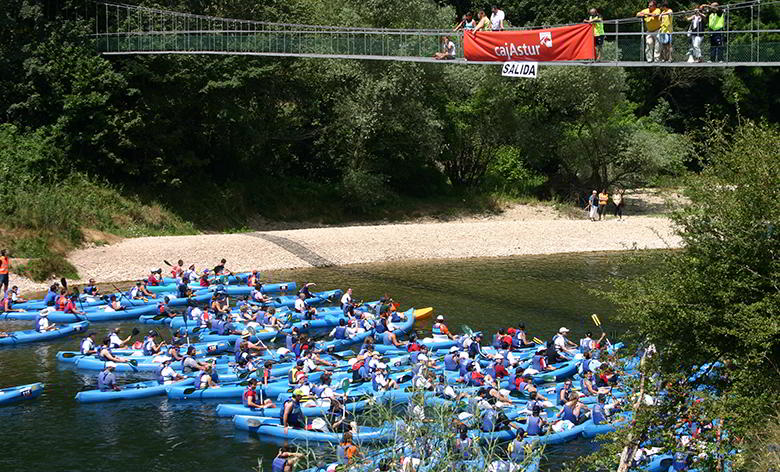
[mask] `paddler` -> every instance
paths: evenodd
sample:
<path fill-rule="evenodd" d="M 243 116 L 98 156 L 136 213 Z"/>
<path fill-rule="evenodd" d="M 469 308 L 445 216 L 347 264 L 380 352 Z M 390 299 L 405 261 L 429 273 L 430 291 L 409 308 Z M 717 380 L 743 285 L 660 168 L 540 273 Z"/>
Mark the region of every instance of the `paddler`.
<path fill-rule="evenodd" d="M 83 355 L 90 355 L 97 354 L 97 351 L 94 340 L 96 333 L 91 331 L 82 341 L 80 347 L 80 353 Z"/>
<path fill-rule="evenodd" d="M 14 286 L 12 289 L 6 292 L 2 300 L 2 306 L 0 306 L 0 312 L 22 312 L 26 310 L 20 309 L 16 309 L 12 307 L 15 301 L 13 298 L 14 292 L 15 289 L 19 290 Z"/>
<path fill-rule="evenodd" d="M 208 364 L 200 362 L 195 358 L 196 352 L 196 348 L 193 346 L 189 346 L 187 351 L 187 355 L 181 360 L 182 372 L 185 374 L 206 370 Z"/>
<path fill-rule="evenodd" d="M 373 376 L 372 381 L 372 386 L 374 391 L 385 391 L 398 388 L 398 384 L 393 380 L 387 377 L 387 365 L 381 362 L 376 365 L 376 369 Z"/>
<path fill-rule="evenodd" d="M 206 364 L 205 369 L 201 371 L 199 375 L 196 378 L 195 387 L 199 389 L 214 388 L 220 388 L 219 379 L 215 368 L 213 364 L 214 363 Z"/>
<path fill-rule="evenodd" d="M 303 294 L 304 295 L 306 299 L 311 298 L 315 297 L 314 296 L 311 292 L 310 286 L 311 287 L 317 286 L 316 285 L 316 283 L 304 283 L 303 285 L 298 292 L 298 296 L 299 295 Z"/>
<path fill-rule="evenodd" d="M 78 301 L 79 295 L 78 293 L 73 293 L 69 298 L 67 303 L 64 309 L 64 313 L 70 314 L 83 315 L 84 311 L 81 310 L 76 307 L 76 301 Z"/>
<path fill-rule="evenodd" d="M 257 401 L 259 396 L 256 390 L 257 384 L 257 379 L 250 377 L 247 387 L 243 393 L 242 398 L 242 404 L 246 407 L 254 409 L 275 408 L 275 404 L 271 400 L 267 398 L 259 404 Z"/>
<path fill-rule="evenodd" d="M 172 267 L 170 272 L 172 277 L 175 278 L 179 278 L 184 272 L 183 266 L 184 264 L 183 260 L 179 259 L 177 262 L 177 264 Z"/>
<path fill-rule="evenodd" d="M 89 278 L 88 285 L 84 287 L 83 292 L 84 294 L 92 297 L 96 297 L 100 296 L 100 292 L 98 287 L 94 278 Z"/>
<path fill-rule="evenodd" d="M 104 370 L 98 374 L 97 379 L 98 388 L 101 392 L 112 391 L 119 391 L 122 389 L 116 384 L 116 379 L 114 372 L 116 365 L 114 362 L 108 361 L 110 362 L 106 362 Z"/>
<path fill-rule="evenodd" d="M 101 346 L 96 350 L 98 351 L 97 355 L 99 359 L 108 362 L 120 363 L 124 363 L 128 362 L 128 359 L 116 356 L 111 352 L 111 339 L 108 337 L 106 337 L 102 346 Z"/>
<path fill-rule="evenodd" d="M 59 284 L 54 282 L 50 287 L 43 300 L 44 305 L 48 307 L 55 305 L 58 295 L 59 289 Z"/>
<path fill-rule="evenodd" d="M 300 403 L 303 393 L 301 390 L 296 388 L 293 392 L 293 396 L 289 399 L 285 401 L 283 407 L 280 411 L 280 424 L 284 426 L 284 433 L 287 434 L 289 427 L 300 429 L 304 428 L 304 421 Z"/>
<path fill-rule="evenodd" d="M 185 377 L 175 372 L 171 366 L 172 359 L 166 358 L 156 370 L 158 384 L 162 385 L 165 384 L 169 384 L 184 379 Z"/>
<path fill-rule="evenodd" d="M 280 449 L 277 455 L 272 462 L 272 472 L 293 472 L 298 461 L 305 456 L 301 453 L 297 453 L 291 452 L 290 446 L 284 444 Z"/>
<path fill-rule="evenodd" d="M 137 298 L 156 298 L 156 295 L 149 291 L 147 287 L 148 279 L 144 279 L 138 284 L 140 284 L 138 292 L 141 296 Z"/>
<path fill-rule="evenodd" d="M 165 343 L 163 339 L 159 344 L 155 344 L 155 339 L 159 334 L 154 330 L 150 330 L 147 337 L 144 340 L 142 350 L 144 356 L 152 356 L 160 354 L 161 349 Z"/>
<path fill-rule="evenodd" d="M 446 339 L 453 340 L 456 338 L 450 332 L 448 328 L 444 322 L 444 315 L 438 315 L 434 324 L 433 323 L 432 332 L 433 337 L 435 340 L 439 340 Z"/>
<path fill-rule="evenodd" d="M 34 329 L 38 332 L 44 332 L 51 331 L 57 329 L 56 324 L 48 322 L 48 315 L 50 309 L 46 308 L 39 312 L 39 318 Z"/>
<path fill-rule="evenodd" d="M 150 271 L 150 275 L 147 277 L 147 281 L 148 285 L 154 286 L 158 286 L 162 284 L 162 278 L 161 273 L 163 269 L 159 268 L 158 269 Z"/>
<path fill-rule="evenodd" d="M 308 305 L 306 302 L 306 297 L 304 293 L 300 293 L 296 299 L 294 305 L 294 311 L 301 314 L 305 313 L 308 309 Z"/>
<path fill-rule="evenodd" d="M 118 349 L 126 346 L 133 336 L 131 335 L 124 339 L 121 339 L 119 335 L 121 331 L 121 327 L 115 327 L 110 335 L 106 344 L 110 349 Z"/>
<path fill-rule="evenodd" d="M 352 433 L 348 431 L 343 434 L 342 440 L 337 449 L 338 464 L 350 464 L 357 460 L 359 453 L 357 446 L 353 444 Z"/>
<path fill-rule="evenodd" d="M 568 340 L 566 336 L 571 331 L 565 327 L 561 327 L 558 332 L 553 338 L 553 342 L 556 348 L 559 352 L 571 354 L 577 351 L 578 346 L 574 343 Z"/>

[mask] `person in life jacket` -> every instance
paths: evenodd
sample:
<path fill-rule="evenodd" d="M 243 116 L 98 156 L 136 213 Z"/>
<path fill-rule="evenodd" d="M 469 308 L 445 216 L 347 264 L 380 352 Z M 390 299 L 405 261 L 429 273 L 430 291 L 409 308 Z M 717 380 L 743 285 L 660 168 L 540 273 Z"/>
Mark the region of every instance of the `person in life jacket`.
<path fill-rule="evenodd" d="M 578 425 L 586 419 L 585 413 L 588 409 L 580 400 L 580 395 L 576 392 L 572 392 L 569 397 L 568 401 L 563 405 L 563 409 L 556 415 L 563 420 L 572 422 L 574 425 Z"/>
<path fill-rule="evenodd" d="M 65 307 L 62 311 L 65 313 L 70 314 L 83 315 L 84 311 L 78 309 L 76 305 L 76 300 L 77 302 L 79 297 L 78 293 L 73 293 L 68 299 L 68 301 Z"/>
<path fill-rule="evenodd" d="M 54 306 L 58 297 L 59 285 L 58 283 L 53 283 L 50 287 L 48 291 L 44 297 L 43 302 L 46 307 Z"/>
<path fill-rule="evenodd" d="M 100 360 L 113 362 L 116 363 L 124 363 L 128 362 L 128 359 L 114 355 L 112 352 L 111 343 L 111 338 L 107 337 L 103 341 L 103 345 L 99 346 L 97 350 L 97 356 Z"/>
<path fill-rule="evenodd" d="M 532 414 L 527 420 L 526 433 L 530 436 L 538 436 L 544 434 L 546 424 L 547 424 L 546 420 L 540 416 L 541 412 L 541 408 L 537 407 L 532 410 Z"/>
<path fill-rule="evenodd" d="M 556 369 L 548 364 L 546 356 L 546 348 L 540 347 L 531 359 L 530 368 L 538 372 L 550 371 Z"/>
<path fill-rule="evenodd" d="M 0 305 L 0 312 L 22 312 L 26 310 L 21 309 L 17 309 L 13 308 L 14 301 L 12 295 L 13 295 L 12 291 L 8 290 L 10 291 L 6 292 L 2 299 L 2 303 Z"/>
<path fill-rule="evenodd" d="M 553 338 L 553 342 L 557 350 L 562 353 L 567 353 L 571 354 L 575 353 L 578 347 L 577 345 L 567 339 L 567 334 L 571 331 L 565 327 L 561 327 L 558 332 Z"/>
<path fill-rule="evenodd" d="M 59 311 L 64 311 L 69 299 L 68 298 L 68 294 L 66 288 L 61 288 L 55 303 L 55 308 Z"/>
<path fill-rule="evenodd" d="M 253 287 L 258 284 L 258 270 L 254 269 L 247 278 L 247 286 L 249 287 Z"/>
<path fill-rule="evenodd" d="M 399 388 L 398 387 L 398 384 L 392 379 L 387 376 L 387 365 L 381 362 L 376 365 L 376 368 L 372 380 L 372 386 L 374 391 L 385 391 Z"/>
<path fill-rule="evenodd" d="M 80 353 L 83 355 L 90 355 L 97 354 L 96 346 L 94 340 L 96 333 L 91 331 L 82 341 L 80 345 Z"/>
<path fill-rule="evenodd" d="M 607 394 L 610 392 L 610 388 L 595 388 L 593 381 L 593 371 L 585 371 L 583 377 L 580 382 L 581 392 L 583 396 L 589 396 L 601 394 Z"/>
<path fill-rule="evenodd" d="M 96 284 L 95 278 L 89 278 L 88 285 L 84 287 L 83 292 L 86 295 L 94 297 L 100 297 L 100 291 Z"/>
<path fill-rule="evenodd" d="M 568 378 L 563 384 L 563 385 L 557 388 L 556 396 L 558 405 L 561 406 L 567 402 L 570 395 L 573 391 L 572 381 Z"/>
<path fill-rule="evenodd" d="M 459 363 L 460 359 L 458 347 L 452 346 L 449 351 L 449 352 L 444 358 L 444 369 L 447 371 L 459 371 Z"/>
<path fill-rule="evenodd" d="M 465 425 L 461 425 L 458 430 L 458 437 L 455 441 L 454 447 L 458 454 L 465 460 L 471 459 L 475 454 L 473 443 L 472 439 L 468 437 L 468 430 Z"/>
<path fill-rule="evenodd" d="M 406 348 L 407 343 L 403 343 L 399 341 L 395 333 L 391 331 L 386 331 L 381 334 L 381 344 L 388 345 L 392 345 L 399 348 Z"/>
<path fill-rule="evenodd" d="M 526 435 L 524 428 L 518 428 L 515 437 L 508 446 L 507 451 L 509 454 L 509 459 L 514 463 L 518 464 L 524 461 L 526 454 L 526 445 L 524 440 Z"/>
<path fill-rule="evenodd" d="M 284 444 L 280 449 L 277 455 L 272 462 L 272 468 L 271 472 L 293 472 L 298 461 L 305 456 L 301 453 L 296 453 L 291 451 L 290 446 Z"/>
<path fill-rule="evenodd" d="M 209 287 L 210 285 L 209 277 L 210 271 L 207 269 L 202 270 L 202 274 L 199 279 L 199 285 L 202 287 Z"/>
<path fill-rule="evenodd" d="M 161 341 L 159 345 L 155 343 L 155 338 L 159 335 L 155 330 L 150 330 L 147 337 L 144 340 L 142 350 L 144 356 L 151 356 L 160 354 L 161 350 L 165 343 L 164 341 Z"/>
<path fill-rule="evenodd" d="M 606 338 L 606 333 L 602 333 L 601 337 L 595 342 L 592 338 L 592 332 L 588 331 L 586 334 L 585 338 L 580 339 L 579 344 L 579 350 L 584 354 L 589 352 L 595 349 L 599 349 L 601 346 L 601 342 Z"/>
<path fill-rule="evenodd" d="M 337 327 L 336 327 L 331 331 L 330 336 L 334 339 L 348 339 L 347 332 L 346 322 L 344 318 L 341 318 Z"/>
<path fill-rule="evenodd" d="M 450 332 L 448 328 L 444 322 L 444 315 L 437 315 L 436 321 L 433 325 L 432 332 L 433 338 L 438 340 L 445 339 L 453 340 L 456 338 Z"/>
<path fill-rule="evenodd" d="M 253 409 L 275 408 L 275 404 L 270 399 L 266 398 L 265 400 L 259 401 L 260 396 L 256 390 L 257 384 L 257 379 L 250 377 L 247 387 L 242 395 L 242 404 L 246 407 Z"/>
<path fill-rule="evenodd" d="M 138 290 L 137 294 L 137 298 L 157 298 L 155 294 L 150 291 L 147 286 L 148 282 L 148 279 L 144 279 L 137 284 Z"/>
<path fill-rule="evenodd" d="M 4 293 L 8 291 L 9 283 L 9 275 L 11 264 L 10 260 L 5 249 L 1 249 L 0 252 L 0 293 Z"/>
<path fill-rule="evenodd" d="M 171 366 L 172 359 L 165 359 L 161 364 L 156 370 L 156 378 L 157 382 L 161 385 L 168 384 L 185 379 L 185 377 L 174 371 L 174 370 Z"/>
<path fill-rule="evenodd" d="M 338 464 L 350 464 L 357 460 L 359 453 L 357 446 L 353 444 L 352 433 L 348 431 L 343 434 L 342 440 L 337 449 Z"/>
<path fill-rule="evenodd" d="M 514 336 L 513 335 L 512 347 L 518 349 L 529 348 L 534 346 L 534 343 L 527 340 L 526 329 L 525 323 L 520 322 Z"/>
<path fill-rule="evenodd" d="M 280 410 L 280 423 L 284 428 L 284 433 L 287 434 L 289 427 L 298 428 L 303 428 L 305 425 L 300 403 L 304 393 L 299 389 L 294 389 L 292 397 L 284 402 L 283 406 Z"/>
<path fill-rule="evenodd" d="M 203 370 L 196 376 L 195 387 L 199 389 L 214 388 L 219 388 L 219 378 L 214 365 L 213 360 L 212 363 L 206 364 L 205 370 Z"/>
<path fill-rule="evenodd" d="M 597 425 L 603 424 L 608 422 L 606 408 L 605 409 L 606 395 L 600 394 L 597 398 L 598 404 L 594 405 L 592 409 L 591 418 L 594 424 Z"/>
<path fill-rule="evenodd" d="M 480 386 L 484 385 L 484 375 L 477 370 L 474 363 L 468 364 L 466 377 L 465 379 L 467 386 Z"/>
<path fill-rule="evenodd" d="M 150 275 L 147 277 L 147 281 L 148 285 L 153 286 L 157 286 L 161 285 L 162 281 L 162 277 L 161 275 L 162 269 L 158 267 L 158 269 L 150 271 Z"/>
<path fill-rule="evenodd" d="M 120 311 L 125 309 L 125 308 L 118 299 L 116 295 L 111 295 L 109 299 L 109 303 L 105 310 L 106 311 Z"/>
<path fill-rule="evenodd" d="M 97 379 L 98 388 L 101 392 L 112 391 L 118 391 L 122 389 L 116 384 L 116 378 L 114 374 L 114 370 L 116 369 L 116 364 L 113 362 L 106 362 L 104 370 L 98 374 Z"/>
<path fill-rule="evenodd" d="M 300 314 L 304 313 L 308 308 L 308 303 L 306 302 L 306 298 L 304 294 L 299 294 L 294 303 L 294 311 Z"/>
<path fill-rule="evenodd" d="M 40 311 L 38 316 L 39 318 L 36 323 L 35 330 L 38 332 L 44 332 L 51 331 L 57 329 L 56 324 L 48 322 L 49 309 L 44 309 Z"/>
<path fill-rule="evenodd" d="M 177 261 L 177 264 L 172 267 L 170 272 L 172 277 L 175 278 L 180 278 L 184 271 L 183 267 L 184 263 L 181 259 Z"/>

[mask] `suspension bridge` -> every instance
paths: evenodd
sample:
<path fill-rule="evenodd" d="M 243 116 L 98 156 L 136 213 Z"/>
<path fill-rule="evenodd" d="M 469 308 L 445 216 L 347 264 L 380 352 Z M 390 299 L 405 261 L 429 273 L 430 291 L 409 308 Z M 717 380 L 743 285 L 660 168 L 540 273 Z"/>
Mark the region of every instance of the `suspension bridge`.
<path fill-rule="evenodd" d="M 463 57 L 464 35 L 462 31 L 435 29 L 387 29 L 298 24 L 223 18 L 157 9 L 125 4 L 97 1 L 94 5 L 94 38 L 98 52 L 105 56 L 140 55 L 233 55 L 447 63 L 462 64 L 498 64 L 502 62 L 470 62 Z M 673 18 L 671 60 L 649 62 L 645 56 L 645 39 L 644 22 L 640 17 L 604 21 L 605 39 L 600 60 L 544 62 L 544 65 L 610 66 L 631 67 L 707 67 L 780 66 L 780 30 L 769 27 L 780 22 L 780 1 L 755 1 L 720 6 L 725 22 L 722 31 L 701 31 L 701 62 L 688 62 L 692 36 L 688 29 L 690 12 L 675 12 Z M 456 43 L 457 56 L 451 60 L 436 60 L 432 56 L 441 49 L 441 36 L 447 36 Z M 723 48 L 709 61 L 713 47 Z M 718 46 L 710 40 L 716 33 L 720 37 Z M 525 30 L 534 28 L 507 28 L 511 30 Z M 542 25 L 546 28 L 565 25 Z"/>

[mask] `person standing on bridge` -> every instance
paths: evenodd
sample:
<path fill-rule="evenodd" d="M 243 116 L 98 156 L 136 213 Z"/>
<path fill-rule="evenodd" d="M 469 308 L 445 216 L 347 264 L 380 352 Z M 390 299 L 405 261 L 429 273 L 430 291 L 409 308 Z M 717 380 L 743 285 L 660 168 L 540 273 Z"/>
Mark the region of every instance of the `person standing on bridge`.
<path fill-rule="evenodd" d="M 661 10 L 658 8 L 655 0 L 650 0 L 647 8 L 637 13 L 636 16 L 644 18 L 645 40 L 645 60 L 648 62 L 656 62 L 660 60 L 660 45 L 658 33 L 661 26 L 661 17 L 660 19 Z"/>
<path fill-rule="evenodd" d="M 596 60 L 601 60 L 601 54 L 605 36 L 604 31 L 603 18 L 599 11 L 595 8 L 591 8 L 589 11 L 589 18 L 583 21 L 592 25 L 594 39 Z"/>
<path fill-rule="evenodd" d="M 672 62 L 673 16 L 673 11 L 669 6 L 668 1 L 664 0 L 661 9 L 661 26 L 659 36 L 659 40 L 661 44 L 661 62 Z"/>
<path fill-rule="evenodd" d="M 479 21 L 477 25 L 474 29 L 475 33 L 479 31 L 484 31 L 488 30 L 491 24 L 490 19 L 486 15 L 485 10 L 480 10 L 478 14 Z"/>
<path fill-rule="evenodd" d="M 452 31 L 469 30 L 474 30 L 476 23 L 471 12 L 467 12 L 463 17 L 462 20 Z"/>
<path fill-rule="evenodd" d="M 715 2 L 709 5 L 708 26 L 710 31 L 712 31 L 710 38 L 710 62 L 723 62 L 724 58 L 725 40 L 724 34 L 722 33 L 725 24 L 723 11 L 719 6 L 719 4 Z"/>
<path fill-rule="evenodd" d="M 693 7 L 693 14 L 685 18 L 690 22 L 688 30 L 688 36 L 690 37 L 691 47 L 688 54 L 688 58 L 687 62 L 691 63 L 696 62 L 701 62 L 701 46 L 705 22 L 706 17 L 702 10 L 703 5 L 697 7 L 695 3 Z"/>
<path fill-rule="evenodd" d="M 494 4 L 492 7 L 492 13 L 490 18 L 492 31 L 500 31 L 504 29 L 505 13 L 501 10 Z"/>

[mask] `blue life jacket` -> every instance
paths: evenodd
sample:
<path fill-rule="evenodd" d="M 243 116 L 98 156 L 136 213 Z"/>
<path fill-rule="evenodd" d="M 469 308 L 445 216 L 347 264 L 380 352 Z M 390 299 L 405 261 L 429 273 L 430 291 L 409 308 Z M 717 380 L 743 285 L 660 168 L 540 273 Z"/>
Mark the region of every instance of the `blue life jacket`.
<path fill-rule="evenodd" d="M 542 365 L 542 361 L 544 357 L 544 356 L 537 354 L 532 357 L 531 363 L 531 367 L 536 370 L 542 372 L 544 369 Z"/>
<path fill-rule="evenodd" d="M 516 371 L 512 373 L 511 372 L 507 379 L 508 381 L 508 389 L 511 393 L 511 391 L 516 391 L 517 389 L 516 380 L 517 378 Z"/>
<path fill-rule="evenodd" d="M 270 472 L 284 472 L 286 467 L 287 459 L 280 457 L 275 457 L 272 463 L 272 471 Z"/>
<path fill-rule="evenodd" d="M 365 379 L 371 377 L 372 375 L 372 370 L 370 367 L 368 362 L 365 362 L 361 368 L 359 369 L 359 373 L 361 377 Z"/>
<path fill-rule="evenodd" d="M 222 334 L 224 328 L 223 327 L 223 321 L 220 320 L 215 317 L 213 317 L 211 323 L 211 329 L 215 331 L 218 334 Z"/>
<path fill-rule="evenodd" d="M 290 398 L 284 402 L 279 414 L 280 424 L 284 424 L 284 412 L 288 403 L 292 403 L 293 406 L 288 416 L 288 426 L 301 426 L 300 420 L 302 417 L 302 413 L 300 405 L 294 398 Z"/>
<path fill-rule="evenodd" d="M 395 323 L 399 323 L 402 321 L 400 316 L 398 312 L 393 312 L 392 316 L 391 317 L 391 322 Z"/>
<path fill-rule="evenodd" d="M 674 459 L 671 465 L 675 471 L 680 471 L 687 470 L 688 467 L 687 462 L 687 454 L 680 452 L 676 452 L 674 455 Z"/>
<path fill-rule="evenodd" d="M 480 353 L 481 355 L 481 349 L 479 344 L 475 341 L 470 344 L 468 350 L 470 356 L 476 358 Z"/>
<path fill-rule="evenodd" d="M 571 387 L 565 388 L 563 386 L 560 386 L 556 387 L 556 392 L 557 404 L 560 405 L 564 405 L 568 399 L 569 394 L 571 391 Z M 562 391 L 565 395 L 564 398 L 566 399 L 565 400 L 561 398 L 561 395 Z"/>
<path fill-rule="evenodd" d="M 236 363 L 242 363 L 243 361 L 243 351 L 240 349 L 239 349 L 235 351 L 234 355 L 234 359 Z"/>
<path fill-rule="evenodd" d="M 578 425 L 578 417 L 574 415 L 572 407 L 568 405 L 564 405 L 564 407 L 562 419 L 570 421 L 576 425 L 577 423 Z"/>
<path fill-rule="evenodd" d="M 151 356 L 156 354 L 151 350 L 151 345 L 153 342 L 153 338 L 148 337 L 144 339 L 142 351 L 144 356 Z"/>
<path fill-rule="evenodd" d="M 580 381 L 580 386 L 582 394 L 588 396 L 586 395 L 591 395 L 590 391 L 587 388 L 585 383 L 587 379 L 583 377 Z"/>
<path fill-rule="evenodd" d="M 107 361 L 109 360 L 102 356 L 103 350 L 107 350 L 109 354 L 113 354 L 111 348 L 107 347 L 108 346 L 104 346 L 100 348 L 99 347 L 97 354 L 98 359 L 105 361 Z"/>
<path fill-rule="evenodd" d="M 302 347 L 301 343 L 295 343 L 292 347 L 291 351 L 295 354 L 296 358 L 300 357 Z"/>
<path fill-rule="evenodd" d="M 161 365 L 157 367 L 156 372 L 156 378 L 157 382 L 161 385 L 165 383 L 165 380 L 162 374 L 162 372 L 165 367 L 164 365 Z"/>
<path fill-rule="evenodd" d="M 376 379 L 376 374 L 372 376 L 372 387 L 374 391 L 380 391 L 382 387 L 379 384 Z"/>
<path fill-rule="evenodd" d="M 599 425 L 607 422 L 603 403 L 598 403 L 592 407 L 592 413 L 592 417 L 591 415 L 592 420 L 595 425 Z"/>
<path fill-rule="evenodd" d="M 188 294 L 188 285 L 186 282 L 182 282 L 177 285 L 177 291 L 178 297 L 182 298 L 186 298 Z"/>
<path fill-rule="evenodd" d="M 538 416 L 532 416 L 527 417 L 527 428 L 526 433 L 530 436 L 536 436 L 540 435 L 542 431 L 540 423 L 542 419 Z"/>
<path fill-rule="evenodd" d="M 468 367 L 473 361 L 469 359 L 464 360 L 460 361 L 459 374 L 462 378 L 468 374 Z"/>
<path fill-rule="evenodd" d="M 292 334 L 288 334 L 285 339 L 286 347 L 288 350 L 292 351 L 294 340 L 294 338 Z"/>
<path fill-rule="evenodd" d="M 113 385 L 115 385 L 115 376 L 110 372 L 106 370 L 101 371 L 97 378 L 98 385 L 99 391 L 109 391 L 113 389 Z"/>
<path fill-rule="evenodd" d="M 41 332 L 41 317 L 38 315 L 36 318 L 35 327 L 35 331 L 37 332 Z"/>
<path fill-rule="evenodd" d="M 442 324 L 437 322 L 438 323 L 434 323 L 432 329 L 432 333 L 434 336 L 439 335 L 443 335 L 443 333 L 441 329 Z"/>
<path fill-rule="evenodd" d="M 318 397 L 325 391 L 328 386 L 323 384 L 318 384 L 320 385 L 316 385 L 311 388 L 312 393 Z"/>
<path fill-rule="evenodd" d="M 200 389 L 202 385 L 202 378 L 204 375 L 208 375 L 206 371 L 200 371 L 196 377 L 195 387 L 196 389 Z"/>
<path fill-rule="evenodd" d="M 591 359 L 585 359 L 582 363 L 582 373 L 584 376 L 585 372 L 586 372 L 590 371 L 590 367 Z"/>
<path fill-rule="evenodd" d="M 55 303 L 57 297 L 57 293 L 53 291 L 49 290 L 45 296 L 43 300 L 44 305 L 47 306 L 53 306 Z"/>
<path fill-rule="evenodd" d="M 339 444 L 337 448 L 337 462 L 340 464 L 348 464 L 348 459 L 346 453 L 346 449 L 343 445 Z"/>
<path fill-rule="evenodd" d="M 497 349 L 502 347 L 501 346 L 502 344 L 498 333 L 497 333 L 493 335 L 492 347 L 493 347 Z"/>
<path fill-rule="evenodd" d="M 337 339 L 346 339 L 346 327 L 344 326 L 341 326 L 337 327 L 334 334 L 334 338 Z"/>
<path fill-rule="evenodd" d="M 496 412 L 492 409 L 487 409 L 483 415 L 481 428 L 483 432 L 493 432 L 495 427 Z"/>
<path fill-rule="evenodd" d="M 491 378 L 496 379 L 496 373 L 494 367 L 490 366 L 491 367 L 486 368 L 484 372 L 482 373 L 486 376 L 488 376 L 488 374 Z"/>
<path fill-rule="evenodd" d="M 415 364 L 418 362 L 418 358 L 420 354 L 421 351 L 414 351 L 410 353 L 409 358 L 410 363 Z"/>
<path fill-rule="evenodd" d="M 381 322 L 380 322 L 376 325 L 375 330 L 376 334 L 382 334 L 386 332 L 387 330 L 387 328 L 385 324 Z"/>
<path fill-rule="evenodd" d="M 457 371 L 459 366 L 457 365 L 459 364 L 458 359 L 455 358 L 456 354 L 447 354 L 444 359 L 444 367 L 446 371 Z"/>
<path fill-rule="evenodd" d="M 591 351 L 591 339 L 587 338 L 584 338 L 580 340 L 580 344 L 579 346 L 580 350 L 583 354 Z"/>
<path fill-rule="evenodd" d="M 525 457 L 525 450 L 523 441 L 519 441 L 515 438 L 512 442 L 513 449 L 510 458 L 512 461 L 518 463 L 523 461 Z"/>
<path fill-rule="evenodd" d="M 387 345 L 393 345 L 392 340 L 390 336 L 392 333 L 388 331 L 385 331 L 382 335 L 382 344 Z"/>

